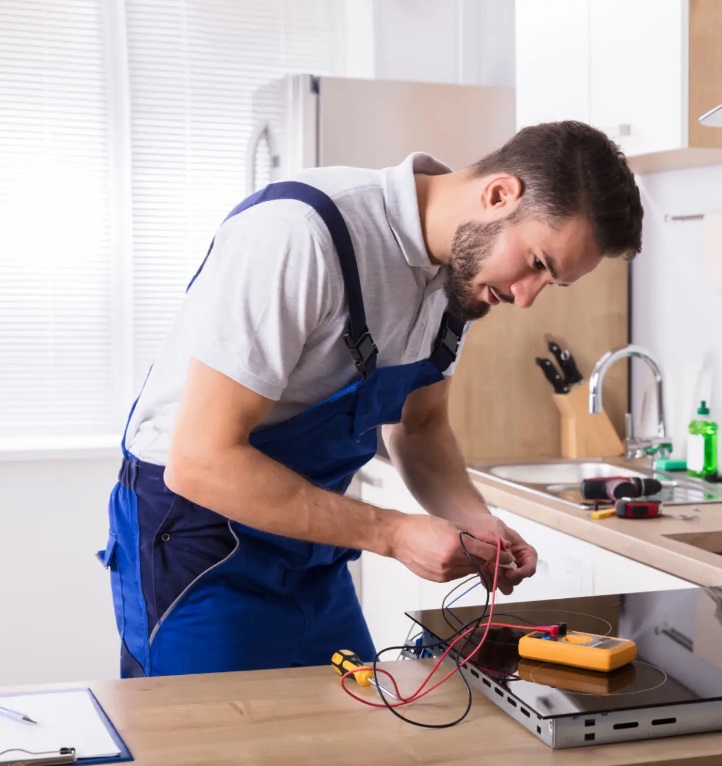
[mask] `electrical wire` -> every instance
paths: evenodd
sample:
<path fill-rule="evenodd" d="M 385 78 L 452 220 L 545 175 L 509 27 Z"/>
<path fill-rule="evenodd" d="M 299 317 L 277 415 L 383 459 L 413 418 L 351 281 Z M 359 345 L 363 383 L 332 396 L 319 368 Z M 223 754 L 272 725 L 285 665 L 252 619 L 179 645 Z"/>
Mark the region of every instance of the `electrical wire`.
<path fill-rule="evenodd" d="M 486 599 L 480 615 L 454 631 L 446 640 L 425 644 L 416 644 L 415 649 L 445 648 L 430 672 L 413 694 L 408 697 L 403 697 L 392 674 L 377 666 L 382 654 L 397 649 L 401 651 L 405 648 L 413 627 L 409 630 L 404 645 L 388 647 L 378 652 L 372 663 L 374 678 L 382 703 L 372 702 L 353 693 L 345 684 L 346 678 L 365 668 L 354 669 L 341 676 L 341 684 L 344 691 L 358 701 L 373 707 L 385 707 L 402 721 L 421 727 L 437 729 L 452 727 L 464 720 L 470 711 L 473 699 L 470 683 L 461 669 L 476 655 L 486 640 L 491 627 L 505 627 L 515 629 L 526 629 L 522 625 L 492 622 L 495 609 L 495 599 L 499 570 L 499 559 L 501 551 L 501 541 L 497 540 L 497 553 L 492 586 L 490 590 L 479 566 L 470 554 L 464 542 L 464 536 L 474 537 L 470 533 L 463 531 L 459 533 L 460 545 L 480 580 L 458 596 L 447 606 L 446 601 L 455 591 L 471 582 L 475 575 L 456 585 L 442 600 L 442 615 L 450 627 L 454 627 L 445 616 L 446 610 L 461 624 L 461 620 L 448 608 L 481 583 L 486 587 Z M 451 722 L 432 724 L 416 721 L 401 714 L 395 708 L 415 702 L 437 688 L 457 672 L 467 689 L 467 702 L 463 713 Z M 425 688 L 444 660 L 461 640 L 461 647 L 455 650 L 455 667 L 439 681 L 428 688 Z M 391 680 L 397 698 L 397 702 L 390 702 L 378 685 L 378 674 L 382 674 Z M 543 632 L 551 632 L 559 627 L 547 625 L 537 626 L 531 621 L 509 612 L 501 612 L 497 614 L 508 616 L 526 623 L 529 628 Z M 471 638 L 482 627 L 486 628 L 478 644 L 468 656 L 464 655 Z M 519 680 L 519 676 L 501 671 L 508 680 Z M 488 609 L 489 619 L 484 622 Z"/>
<path fill-rule="evenodd" d="M 381 653 L 402 647 L 390 647 L 377 653 L 373 662 L 374 680 L 379 672 L 391 678 L 396 693 L 399 698 L 398 702 L 391 703 L 380 689 L 379 692 L 384 706 L 404 722 L 425 728 L 439 729 L 452 727 L 464 720 L 470 711 L 473 700 L 471 687 L 465 675 L 460 672 L 462 665 L 469 661 L 479 650 L 485 641 L 489 631 L 490 623 L 486 623 L 486 630 L 476 648 L 462 661 L 463 654 L 469 642 L 471 636 L 480 626 L 489 608 L 489 618 L 493 616 L 502 540 L 498 540 L 494 579 L 491 590 L 487 587 L 486 599 L 481 615 L 457 631 L 444 641 L 439 641 L 417 647 L 431 649 L 448 644 L 431 671 L 413 695 L 404 699 L 398 692 L 397 684 L 390 673 L 377 667 Z M 467 688 L 467 703 L 462 714 L 452 721 L 440 724 L 432 724 L 416 721 L 401 714 L 394 708 L 417 700 L 434 690 L 457 672 Z M 465 641 L 457 651 L 455 667 L 437 683 L 424 690 L 443 660 L 461 639 Z M 459 537 L 462 549 L 481 580 L 486 586 L 486 582 L 480 568 L 469 552 L 464 541 L 464 536 L 473 537 L 470 533 L 461 530 Z M 341 677 L 342 688 L 352 697 L 371 706 L 380 707 L 379 703 L 373 703 L 357 696 L 345 686 L 345 678 L 357 671 L 352 671 Z M 456 635 L 452 643 L 447 642 Z"/>

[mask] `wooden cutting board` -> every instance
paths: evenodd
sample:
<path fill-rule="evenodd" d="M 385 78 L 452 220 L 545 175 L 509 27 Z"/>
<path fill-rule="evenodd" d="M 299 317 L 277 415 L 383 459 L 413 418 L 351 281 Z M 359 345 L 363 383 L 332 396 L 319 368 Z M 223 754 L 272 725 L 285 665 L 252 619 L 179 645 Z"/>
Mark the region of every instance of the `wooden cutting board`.
<path fill-rule="evenodd" d="M 452 424 L 468 464 L 504 458 L 561 457 L 560 414 L 552 399 L 553 390 L 534 361 L 536 356 L 550 356 L 543 335 L 549 332 L 561 346 L 571 351 L 583 376 L 587 381 L 596 362 L 605 352 L 628 344 L 628 304 L 629 264 L 621 259 L 606 259 L 595 271 L 568 288 L 547 287 L 531 308 L 523 310 L 509 305 L 495 305 L 487 317 L 475 323 L 469 333 L 452 383 L 450 405 Z M 620 437 L 624 438 L 624 418 L 628 401 L 628 363 L 620 360 L 609 370 L 604 383 L 604 407 Z"/>

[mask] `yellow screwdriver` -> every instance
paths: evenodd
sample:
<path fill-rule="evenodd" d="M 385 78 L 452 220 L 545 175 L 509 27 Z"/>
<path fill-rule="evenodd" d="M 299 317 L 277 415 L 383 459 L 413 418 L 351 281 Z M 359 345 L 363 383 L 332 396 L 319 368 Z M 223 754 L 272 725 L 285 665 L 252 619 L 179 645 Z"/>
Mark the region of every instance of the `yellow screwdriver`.
<path fill-rule="evenodd" d="M 343 675 L 351 671 L 357 671 L 352 673 L 352 676 L 360 686 L 365 687 L 372 685 L 376 686 L 380 693 L 382 692 L 397 701 L 398 699 L 397 695 L 392 691 L 375 680 L 373 669 L 365 666 L 356 653 L 347 649 L 343 649 L 334 653 L 331 659 L 331 663 L 338 674 Z"/>

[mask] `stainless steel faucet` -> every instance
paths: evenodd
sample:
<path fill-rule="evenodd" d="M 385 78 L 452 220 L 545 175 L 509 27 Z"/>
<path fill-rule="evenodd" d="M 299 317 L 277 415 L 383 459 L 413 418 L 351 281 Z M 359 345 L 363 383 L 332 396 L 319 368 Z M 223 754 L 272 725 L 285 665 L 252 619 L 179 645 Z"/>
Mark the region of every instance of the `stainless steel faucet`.
<path fill-rule="evenodd" d="M 649 351 L 638 345 L 631 344 L 627 346 L 613 350 L 603 355 L 596 364 L 590 377 L 589 392 L 589 412 L 595 414 L 602 412 L 602 388 L 605 375 L 610 366 L 620 359 L 628 357 L 643 359 L 649 366 L 655 376 L 657 395 L 657 433 L 655 437 L 640 438 L 633 435 L 633 423 L 631 413 L 627 413 L 626 418 L 625 457 L 642 457 L 646 455 L 654 455 L 668 458 L 673 446 L 667 436 L 663 391 L 663 379 L 659 363 Z"/>

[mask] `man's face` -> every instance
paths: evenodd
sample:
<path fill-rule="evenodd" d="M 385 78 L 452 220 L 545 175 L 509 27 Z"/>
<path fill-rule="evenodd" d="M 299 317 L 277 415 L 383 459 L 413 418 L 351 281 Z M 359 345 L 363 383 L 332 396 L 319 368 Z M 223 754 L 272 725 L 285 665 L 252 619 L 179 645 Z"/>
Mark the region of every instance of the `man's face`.
<path fill-rule="evenodd" d="M 590 224 L 585 218 L 577 217 L 571 218 L 553 227 L 536 217 L 526 216 L 510 223 L 502 218 L 486 224 L 470 221 L 460 225 L 456 230 L 446 271 L 445 288 L 450 311 L 460 319 L 467 321 L 484 317 L 492 306 L 502 302 L 513 303 L 523 308 L 530 307 L 543 288 L 549 284 L 569 285 L 595 268 L 600 262 L 602 255 L 595 241 Z"/>

